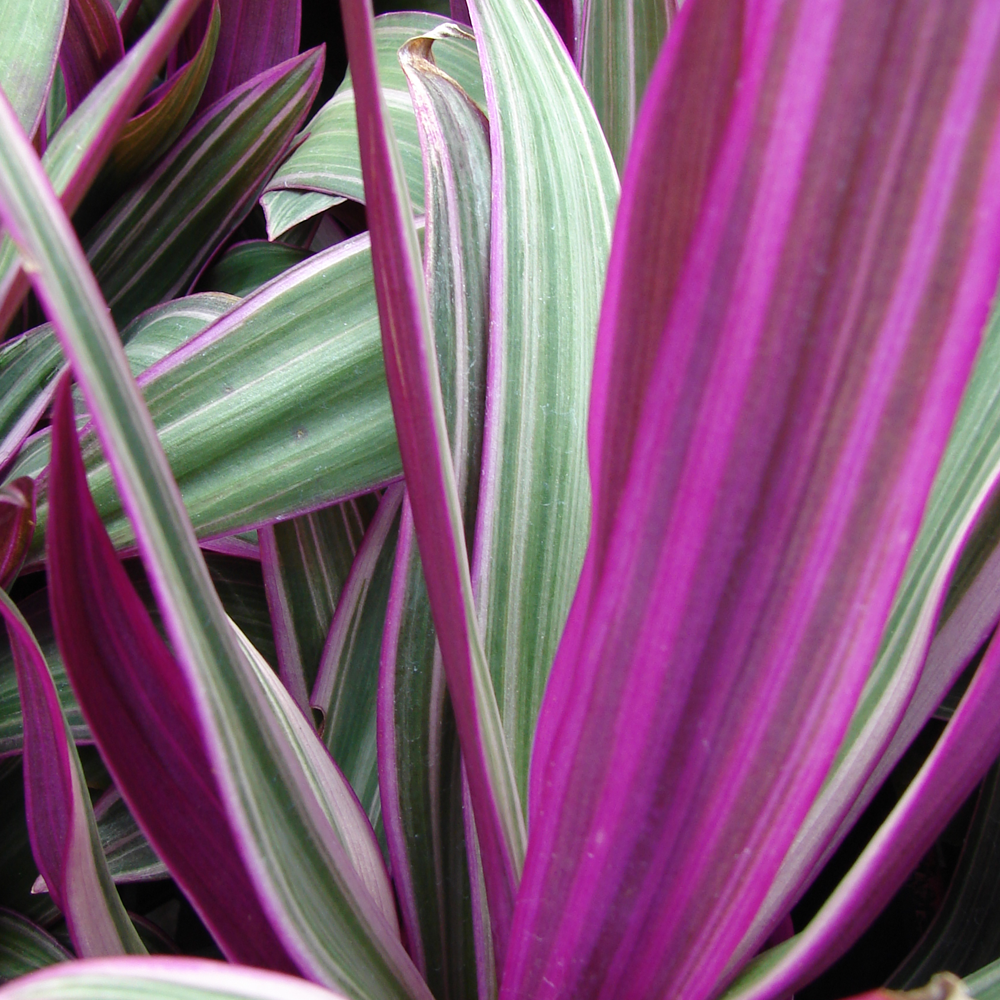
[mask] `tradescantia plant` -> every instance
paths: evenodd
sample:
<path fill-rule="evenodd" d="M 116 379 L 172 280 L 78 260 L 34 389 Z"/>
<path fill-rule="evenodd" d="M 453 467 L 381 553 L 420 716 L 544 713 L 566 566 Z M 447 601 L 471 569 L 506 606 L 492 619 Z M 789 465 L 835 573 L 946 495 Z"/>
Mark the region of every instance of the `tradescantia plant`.
<path fill-rule="evenodd" d="M 894 894 L 1000 755 L 1000 531 L 1000 318 L 989 313 L 1000 270 L 1000 7 L 988 0 L 650 0 L 481 0 L 375 18 L 367 0 L 341 0 L 350 74 L 315 115 L 325 51 L 300 51 L 300 1 L 0 0 L 0 464 L 0 604 L 10 648 L 0 652 L 0 973 L 2 997 L 218 997 L 437 1000 L 778 1000 L 800 990 L 845 954 Z M 920 996 L 1000 996 L 1000 936 L 970 887 L 997 885 L 988 836 L 996 772 L 985 786 L 950 900 L 892 984 L 911 989 L 941 971 Z M 811 920 L 788 918 L 936 712 L 949 721 L 875 834 Z M 170 878 L 204 938 L 187 944 L 143 893 Z"/>

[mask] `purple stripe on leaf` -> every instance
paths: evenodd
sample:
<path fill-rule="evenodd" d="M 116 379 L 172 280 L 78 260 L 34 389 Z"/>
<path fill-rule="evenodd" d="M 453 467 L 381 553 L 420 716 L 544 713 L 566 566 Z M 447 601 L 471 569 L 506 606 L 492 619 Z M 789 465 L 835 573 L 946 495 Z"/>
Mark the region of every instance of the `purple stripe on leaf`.
<path fill-rule="evenodd" d="M 623 185 L 627 193 L 647 171 L 654 185 L 701 191 L 672 291 L 648 324 L 630 322 L 612 305 L 623 274 L 641 274 L 661 235 L 625 202 L 617 223 L 595 381 L 595 521 L 586 573 L 543 711 L 547 745 L 533 779 L 532 834 L 502 989 L 504 997 L 707 997 L 750 922 L 832 761 L 871 663 L 976 351 L 1000 267 L 1000 11 L 991 2 L 763 2 L 744 6 L 745 26 L 730 3 L 686 4 L 651 82 Z M 669 130 L 684 104 L 682 87 L 715 81 L 717 126 L 707 129 L 700 153 L 662 156 L 650 131 Z M 630 380 L 614 359 L 632 334 L 649 365 L 635 413 L 621 414 L 612 403 Z M 620 446 L 622 478 L 605 474 Z M 731 97 L 723 81 L 739 78 Z"/>
<path fill-rule="evenodd" d="M 203 110 L 235 88 L 261 73 L 299 54 L 301 25 L 301 0 L 221 0 L 222 25 L 216 53 L 199 108 Z M 208 26 L 211 6 L 203 4 L 178 47 L 175 60 L 178 64 L 193 57 Z"/>

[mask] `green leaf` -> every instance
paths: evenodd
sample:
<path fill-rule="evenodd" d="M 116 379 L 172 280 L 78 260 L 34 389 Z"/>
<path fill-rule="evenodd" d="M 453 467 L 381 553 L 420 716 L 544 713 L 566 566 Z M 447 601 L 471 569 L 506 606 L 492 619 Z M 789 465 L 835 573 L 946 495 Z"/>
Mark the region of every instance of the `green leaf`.
<path fill-rule="evenodd" d="M 401 483 L 388 487 L 361 543 L 339 599 L 322 655 L 310 703 L 319 718 L 321 738 L 356 793 L 377 834 L 380 826 L 381 806 L 376 751 L 376 703 L 379 683 L 378 664 L 399 526 L 399 517 L 404 489 Z"/>
<path fill-rule="evenodd" d="M 85 237 L 84 248 L 117 323 L 125 323 L 148 307 L 176 295 L 188 285 L 224 237 L 235 228 L 256 201 L 265 182 L 309 110 L 322 77 L 323 51 L 318 48 L 262 73 L 235 90 L 203 115 L 149 177 L 123 196 Z"/>
<path fill-rule="evenodd" d="M 385 378 L 367 234 L 319 253 L 293 268 L 193 339 L 186 348 L 145 372 L 139 382 L 196 531 L 203 537 L 228 533 L 312 509 L 371 490 L 400 476 L 401 468 Z M 108 466 L 92 435 L 83 444 L 92 494 L 117 547 L 134 544 L 133 529 L 124 514 Z M 47 462 L 47 434 L 15 464 L 11 477 L 30 469 L 37 475 Z M 47 505 L 41 489 L 33 554 L 41 556 Z"/>
<path fill-rule="evenodd" d="M 263 240 L 254 240 L 237 244 L 226 251 L 199 281 L 199 287 L 242 297 L 249 295 L 262 285 L 310 255 L 308 250 Z"/>
<path fill-rule="evenodd" d="M 261 561 L 274 628 L 280 678 L 295 700 L 308 715 L 309 701 L 335 610 L 366 529 L 378 505 L 375 495 L 368 495 L 259 529 Z"/>
<path fill-rule="evenodd" d="M 595 336 L 619 187 L 616 171 L 594 111 L 558 36 L 533 0 L 481 0 L 469 4 L 489 91 L 494 188 L 492 226 L 489 400 L 473 573 L 486 650 L 522 800 L 526 804 L 529 760 L 540 701 L 576 586 L 588 540 L 590 511 L 586 427 Z"/>
<path fill-rule="evenodd" d="M 45 324 L 11 340 L 0 349 L 0 466 L 12 458 L 50 403 L 56 377 L 65 368 L 61 348 L 50 324 Z M 146 312 L 124 330 L 122 335 L 133 374 L 137 374 L 181 344 L 237 303 L 233 297 L 220 294 L 208 294 L 176 300 Z"/>
<path fill-rule="evenodd" d="M 262 202 L 268 221 L 268 236 L 274 240 L 293 225 L 330 205 L 314 197 L 318 193 L 364 202 L 353 85 L 349 74 L 334 96 L 304 129 L 302 142 L 276 172 L 266 188 Z M 411 100 L 396 52 L 410 38 L 432 31 L 448 20 L 429 13 L 407 12 L 384 15 L 376 19 L 376 49 L 379 77 L 401 155 L 413 209 L 418 215 L 424 211 L 424 184 L 420 145 Z M 440 65 L 481 107 L 486 105 L 476 46 L 472 40 L 455 40 L 438 53 Z"/>
<path fill-rule="evenodd" d="M 34 263 L 33 283 L 56 327 L 108 451 L 114 455 L 116 480 L 140 535 L 145 561 L 176 657 L 200 719 L 207 751 L 216 769 L 220 794 L 255 886 L 299 966 L 315 978 L 342 984 L 357 996 L 425 999 L 430 996 L 369 888 L 380 878 L 392 898 L 377 846 L 364 817 L 326 753 L 270 669 L 235 631 L 217 598 L 150 416 L 133 380 L 109 311 L 66 218 L 8 104 L 0 97 L 0 213 L 23 254 Z M 357 857 L 365 857 L 362 873 L 355 868 Z"/>
<path fill-rule="evenodd" d="M 71 960 L 73 956 L 49 934 L 26 918 L 14 912 L 0 909 L 0 984 L 44 967 Z"/>
<path fill-rule="evenodd" d="M 42 115 L 46 97 L 55 69 L 69 4 L 64 0 L 0 0 L 0 86 L 13 106 L 22 128 L 30 135 L 34 134 Z"/>
<path fill-rule="evenodd" d="M 218 41 L 221 18 L 218 0 L 215 0 L 205 36 L 193 58 L 150 96 L 151 105 L 125 125 L 112 148 L 107 162 L 97 183 L 98 187 L 123 187 L 169 149 L 181 133 L 194 113 L 206 84 Z"/>
<path fill-rule="evenodd" d="M 94 960 L 67 964 L 56 969 L 44 970 L 8 986 L 4 992 L 5 1000 L 344 1000 L 341 995 L 301 979 L 261 969 L 190 958 L 151 957 L 139 959 Z"/>
<path fill-rule="evenodd" d="M 260 202 L 265 214 L 268 238 L 274 240 L 279 238 L 297 225 L 312 218 L 328 209 L 344 202 L 344 198 L 319 192 L 299 190 L 277 190 L 265 192 L 261 197 Z"/>
<path fill-rule="evenodd" d="M 474 860 L 467 848 L 462 796 L 462 765 L 454 713 L 447 689 L 410 510 L 404 510 L 393 580 L 392 611 L 386 621 L 381 663 L 380 738 L 384 818 L 401 915 L 415 958 L 436 996 L 475 995 L 480 986 L 476 959 L 481 959 L 483 988 L 487 995 L 495 975 L 484 968 L 491 949 L 489 919 L 473 921 L 469 869 Z M 425 158 L 427 193 L 425 276 L 435 338 L 443 401 L 468 547 L 471 551 L 478 499 L 486 384 L 491 170 L 488 126 L 484 117 L 460 87 L 436 68 L 431 45 L 443 28 L 405 43 L 399 57 L 411 89 Z"/>
<path fill-rule="evenodd" d="M 623 171 L 632 133 L 645 88 L 664 39 L 677 12 L 677 0 L 591 0 L 585 6 L 579 58 L 581 76 L 591 99 L 619 171 Z"/>
<path fill-rule="evenodd" d="M 155 73 L 177 40 L 200 0 L 173 0 L 165 6 L 163 14 L 127 55 L 100 82 L 51 139 L 43 159 L 43 165 L 56 192 L 69 212 L 75 211 L 111 149 L 119 130 L 139 103 Z M 4 233 L 0 239 L 0 331 L 6 328 L 20 304 L 28 286 L 10 238 Z M 53 85 L 65 103 L 65 92 L 59 75 Z"/>

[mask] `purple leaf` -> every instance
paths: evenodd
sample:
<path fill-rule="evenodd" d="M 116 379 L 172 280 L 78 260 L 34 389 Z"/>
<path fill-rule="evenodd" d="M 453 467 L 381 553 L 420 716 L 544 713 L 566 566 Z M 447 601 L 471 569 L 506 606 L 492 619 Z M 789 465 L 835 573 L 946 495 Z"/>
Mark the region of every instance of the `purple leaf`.
<path fill-rule="evenodd" d="M 1000 752 L 1000 716 L 995 709 L 1000 695 L 1000 641 L 994 638 L 956 712 L 916 777 L 854 865 L 807 927 L 787 943 L 776 963 L 771 955 L 760 956 L 761 972 L 752 964 L 725 996 L 742 1000 L 766 1000 L 787 996 L 820 974 L 849 949 L 888 902 L 936 840 L 965 799 L 972 793 Z"/>
<path fill-rule="evenodd" d="M 0 587 L 8 589 L 16 578 L 24 561 L 35 528 L 35 498 L 34 481 L 26 475 L 0 487 Z"/>
<path fill-rule="evenodd" d="M 297 55 L 300 46 L 301 0 L 221 0 L 222 25 L 214 60 L 198 111 L 204 110 L 236 87 L 257 75 Z M 196 14 L 178 48 L 178 63 L 192 58 L 206 32 L 211 11 L 210 5 L 204 4 Z"/>
<path fill-rule="evenodd" d="M 122 35 L 114 9 L 108 0 L 70 0 L 66 26 L 59 58 L 66 89 L 68 113 L 72 113 L 104 75 L 121 60 L 124 54 Z"/>
<path fill-rule="evenodd" d="M 509 933 L 514 892 L 519 878 L 524 837 L 520 806 L 474 612 L 465 539 L 418 250 L 406 186 L 377 73 L 370 0 L 349 0 L 341 7 L 355 91 L 360 148 L 387 379 L 409 498 L 434 622 L 457 724 L 478 831 L 495 946 L 502 956 Z"/>
<path fill-rule="evenodd" d="M 703 2 L 694 8 L 691 25 L 673 29 L 684 34 L 685 41 L 672 43 L 669 63 L 663 56 L 649 86 L 641 132 L 632 151 L 633 165 L 618 208 L 617 225 L 642 252 L 614 252 L 609 262 L 593 376 L 588 436 L 591 474 L 593 528 L 589 548 L 573 607 L 560 644 L 560 659 L 573 663 L 593 579 L 601 574 L 641 418 L 641 408 L 690 241 L 729 116 L 736 87 L 743 4 Z M 533 747 L 529 806 L 533 810 L 563 702 L 571 692 L 573 670 L 564 667 L 551 673 Z"/>
<path fill-rule="evenodd" d="M 80 762 L 48 666 L 31 630 L 7 595 L 0 592 L 0 613 L 5 621 L 12 648 L 24 721 L 24 772 L 27 821 L 33 855 L 55 903 L 64 914 L 75 949 L 83 957 L 145 952 L 117 895 L 103 853 Z"/>
<path fill-rule="evenodd" d="M 57 395 L 53 418 L 48 547 L 52 617 L 64 662 L 81 707 L 116 784 L 147 837 L 230 960 L 287 971 L 296 969 L 272 930 L 244 866 L 225 814 L 186 681 L 122 568 L 90 498 L 74 428 L 69 382 L 64 380 Z"/>
<path fill-rule="evenodd" d="M 990 2 L 806 3 L 700 1 L 684 6 L 650 82 L 625 176 L 598 342 L 591 434 L 596 513 L 587 567 L 543 710 L 546 736 L 533 779 L 532 834 L 501 991 L 506 997 L 613 996 L 706 998 L 752 919 L 832 761 L 871 663 L 976 351 L 1000 267 L 1000 9 Z M 702 92 L 715 85 L 700 152 L 663 156 L 684 118 L 686 91 Z M 690 211 L 673 288 L 665 298 L 651 294 L 646 265 Z M 693 192 L 695 200 L 660 214 L 672 191 Z M 637 402 L 622 415 L 627 390 Z"/>

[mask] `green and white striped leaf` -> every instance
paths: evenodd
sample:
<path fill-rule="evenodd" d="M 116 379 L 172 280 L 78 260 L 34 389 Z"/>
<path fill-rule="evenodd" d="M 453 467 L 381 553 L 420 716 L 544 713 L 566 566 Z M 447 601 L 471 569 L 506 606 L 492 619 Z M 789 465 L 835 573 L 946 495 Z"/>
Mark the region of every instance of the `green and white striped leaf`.
<path fill-rule="evenodd" d="M 184 349 L 143 374 L 140 385 L 196 531 L 203 537 L 220 535 L 323 506 L 342 498 L 367 492 L 400 476 L 401 468 L 385 378 L 367 234 L 330 248 L 293 268 L 207 329 Z M 117 547 L 133 545 L 133 530 L 122 512 L 109 468 L 92 436 L 83 443 L 92 495 Z M 10 475 L 38 474 L 48 462 L 47 433 L 17 461 Z M 40 559 L 48 504 L 41 489 L 33 554 Z"/>
<path fill-rule="evenodd" d="M 210 255 L 253 206 L 265 182 L 309 110 L 322 77 L 323 51 L 319 48 L 268 70 L 234 90 L 201 117 L 150 176 L 121 197 L 83 240 L 88 257 L 117 323 L 125 323 L 148 307 L 178 294 L 190 284 Z"/>
<path fill-rule="evenodd" d="M 206 84 L 218 41 L 221 20 L 218 0 L 215 1 L 205 35 L 197 51 L 186 66 L 162 85 L 164 89 L 151 97 L 151 106 L 131 119 L 122 130 L 111 150 L 108 160 L 97 183 L 98 188 L 122 187 L 132 181 L 166 151 L 181 134 L 194 113 Z"/>
<path fill-rule="evenodd" d="M 648 79 L 677 9 L 676 0 L 589 0 L 585 4 L 579 55 L 580 74 L 593 103 L 619 172 L 623 170 L 636 119 Z"/>
<path fill-rule="evenodd" d="M 0 0 L 0 86 L 13 106 L 21 126 L 29 135 L 33 135 L 41 119 L 49 87 L 55 70 L 68 10 L 67 0 Z"/>
<path fill-rule="evenodd" d="M 70 213 L 75 211 L 111 149 L 119 129 L 138 105 L 155 73 L 177 40 L 200 0 L 173 0 L 164 7 L 163 14 L 137 43 L 94 89 L 51 138 L 43 159 L 43 165 L 55 190 Z M 22 271 L 12 242 L 5 233 L 0 238 L 0 332 L 7 327 L 28 288 L 28 281 Z M 52 89 L 66 99 L 58 72 Z"/>
<path fill-rule="evenodd" d="M 330 206 L 315 197 L 316 193 L 364 202 L 353 87 L 349 73 L 334 96 L 308 125 L 303 134 L 305 140 L 280 167 L 267 186 L 261 202 L 268 220 L 268 236 L 274 240 L 294 224 Z M 424 181 L 419 139 L 410 96 L 396 53 L 410 38 L 430 32 L 446 22 L 445 18 L 418 12 L 386 14 L 376 19 L 376 51 L 379 75 L 402 160 L 414 213 L 424 212 Z M 485 107 L 485 96 L 475 42 L 458 38 L 438 48 L 437 58 L 442 69 L 457 81 L 480 106 Z"/>
<path fill-rule="evenodd" d="M 50 403 L 56 377 L 65 368 L 61 348 L 50 324 L 45 324 L 11 340 L 0 349 L 0 466 L 13 457 Z M 148 311 L 139 317 L 122 332 L 131 369 L 136 375 L 167 354 L 236 304 L 234 297 L 220 294 L 206 294 L 172 301 Z"/>
<path fill-rule="evenodd" d="M 260 529 L 261 562 L 274 629 L 280 677 L 294 699 L 310 718 L 309 701 L 335 610 L 366 529 L 379 504 L 373 493 Z"/>
<path fill-rule="evenodd" d="M 322 654 L 310 703 L 320 723 L 321 738 L 356 793 L 378 836 L 381 825 L 381 806 L 376 749 L 376 707 L 379 679 L 378 666 L 404 490 L 401 483 L 387 488 L 357 552 L 342 591 Z"/>
<path fill-rule="evenodd" d="M 289 698 L 283 715 L 280 698 L 287 695 L 267 666 L 237 636 L 217 598 L 150 416 L 132 377 L 109 312 L 66 218 L 8 104 L 0 97 L 0 212 L 16 242 L 37 267 L 32 281 L 56 327 L 108 451 L 115 456 L 116 481 L 125 496 L 176 657 L 197 710 L 228 817 L 258 892 L 296 963 L 313 978 L 341 985 L 358 997 L 428 1000 L 430 995 L 330 823 L 326 805 L 317 794 L 315 755 L 326 752 Z M 382 864 L 372 836 L 371 865 Z M 349 797 L 363 824 L 367 820 Z"/>
<path fill-rule="evenodd" d="M 590 501 L 586 446 L 587 413 L 597 321 L 619 188 L 614 164 L 592 107 L 559 37 L 533 0 L 480 0 L 469 4 L 489 91 L 493 174 L 490 350 L 486 442 L 472 572 L 487 655 L 522 800 L 526 805 L 529 758 L 540 701 L 580 572 L 589 533 Z"/>
<path fill-rule="evenodd" d="M 413 955 L 436 996 L 475 996 L 480 986 L 476 968 L 484 969 L 491 946 L 489 920 L 473 921 L 469 870 L 474 860 L 467 849 L 462 799 L 462 766 L 454 714 L 448 693 L 409 506 L 404 509 L 393 579 L 392 612 L 387 618 L 382 650 L 379 736 L 384 818 L 401 915 Z M 408 42 L 398 55 L 411 89 L 424 154 L 427 210 L 424 275 L 432 318 L 446 422 L 468 548 L 471 552 L 479 489 L 485 395 L 488 312 L 491 171 L 488 124 L 479 109 L 456 83 L 436 68 L 431 47 L 441 29 Z"/>
<path fill-rule="evenodd" d="M 318 192 L 294 189 L 283 189 L 264 193 L 260 201 L 265 214 L 268 237 L 273 240 L 278 239 L 294 227 L 345 201 L 343 197 Z"/>
<path fill-rule="evenodd" d="M 0 909 L 0 984 L 45 967 L 61 962 L 69 961 L 74 957 L 47 932 L 26 918 L 12 911 Z"/>

